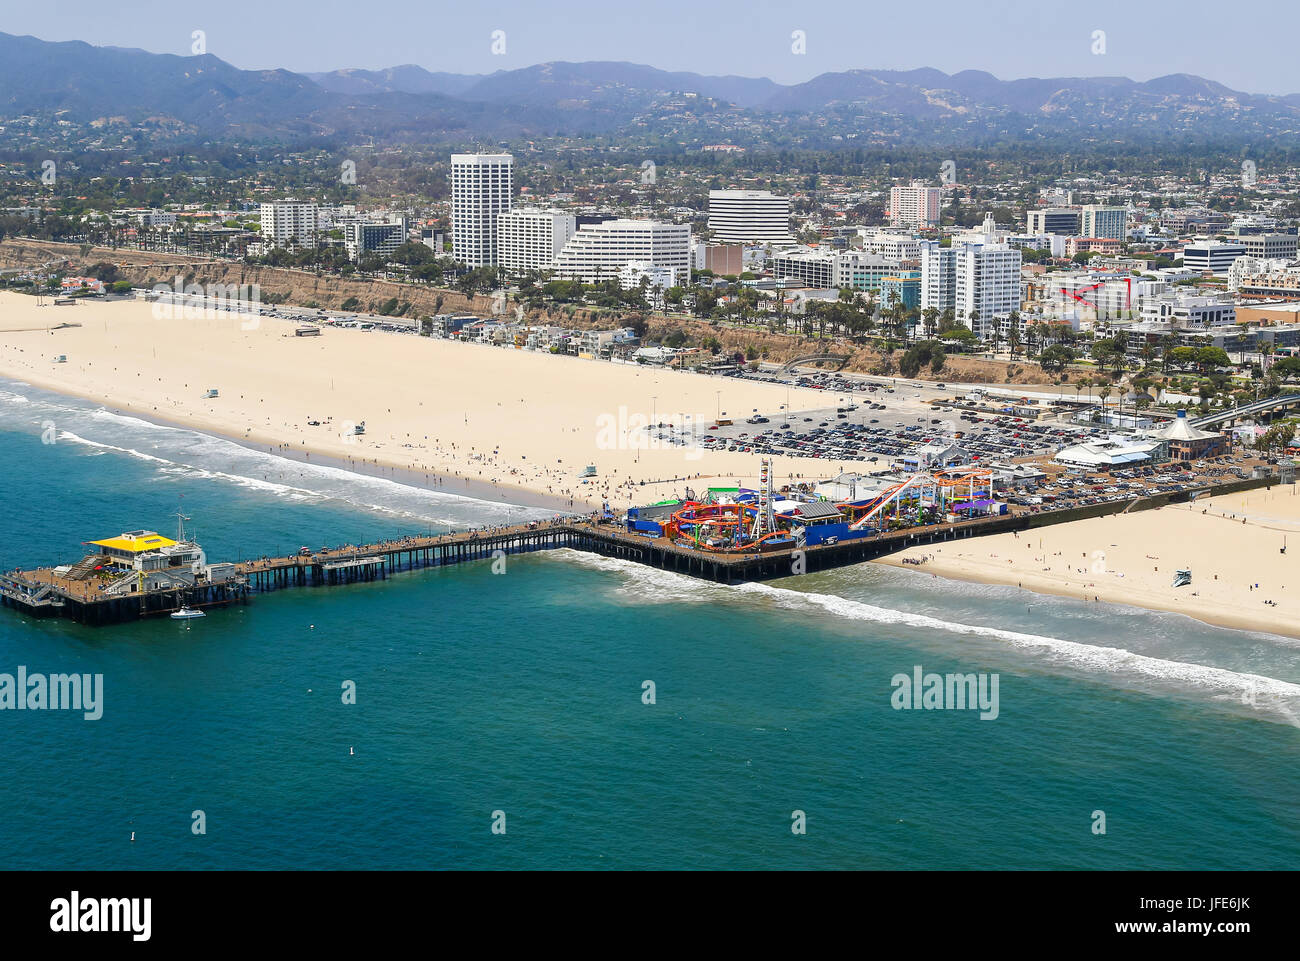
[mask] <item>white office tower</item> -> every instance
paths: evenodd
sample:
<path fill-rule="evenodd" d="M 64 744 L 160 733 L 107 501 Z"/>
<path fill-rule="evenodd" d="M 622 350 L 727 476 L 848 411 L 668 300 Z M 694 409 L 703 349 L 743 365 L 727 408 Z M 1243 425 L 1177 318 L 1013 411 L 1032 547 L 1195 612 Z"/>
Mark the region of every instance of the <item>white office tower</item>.
<path fill-rule="evenodd" d="M 499 264 L 498 241 L 498 222 L 500 215 L 511 210 L 513 190 L 513 157 L 508 154 L 453 154 L 451 158 L 452 232 L 454 258 L 470 267 L 493 266 Z"/>
<path fill-rule="evenodd" d="M 931 227 L 939 225 L 942 193 L 942 188 L 929 186 L 920 181 L 913 181 L 910 186 L 895 186 L 891 188 L 890 201 L 890 217 L 891 225 L 918 229 Z"/>
<path fill-rule="evenodd" d="M 529 271 L 543 271 L 552 269 L 561 250 L 577 230 L 575 216 L 556 210 L 545 210 L 534 208 L 516 208 L 500 214 L 498 218 L 498 250 L 500 266 L 512 273 L 523 273 Z"/>
<path fill-rule="evenodd" d="M 713 233 L 713 242 L 717 244 L 790 244 L 793 239 L 789 229 L 790 204 L 788 198 L 775 195 L 765 190 L 709 190 L 709 228 Z"/>
<path fill-rule="evenodd" d="M 943 246 L 937 241 L 921 241 L 919 256 L 921 267 L 921 288 L 920 307 L 922 311 L 932 307 L 941 312 L 950 308 L 955 309 L 955 269 L 956 253 L 952 247 Z"/>
<path fill-rule="evenodd" d="M 676 270 L 677 284 L 684 285 L 690 282 L 691 256 L 690 227 L 647 220 L 617 219 L 581 227 L 567 242 L 557 258 L 555 268 L 558 276 L 588 283 L 617 279 L 624 266 L 631 262 Z"/>
<path fill-rule="evenodd" d="M 954 304 L 957 319 L 983 340 L 998 326 L 997 321 L 1005 318 L 1014 310 L 1018 310 L 1021 302 L 1021 251 L 1008 245 L 966 242 L 955 245 L 954 273 L 955 277 Z M 971 310 L 978 311 L 978 319 L 972 323 L 970 316 Z"/>
<path fill-rule="evenodd" d="M 316 204 L 290 201 L 264 203 L 260 204 L 260 232 L 265 244 L 272 247 L 316 247 L 318 209 Z"/>
<path fill-rule="evenodd" d="M 1096 205 L 1083 205 L 1082 210 L 1082 229 L 1081 236 L 1093 238 L 1109 238 L 1122 241 L 1127 239 L 1127 209 L 1123 207 Z"/>

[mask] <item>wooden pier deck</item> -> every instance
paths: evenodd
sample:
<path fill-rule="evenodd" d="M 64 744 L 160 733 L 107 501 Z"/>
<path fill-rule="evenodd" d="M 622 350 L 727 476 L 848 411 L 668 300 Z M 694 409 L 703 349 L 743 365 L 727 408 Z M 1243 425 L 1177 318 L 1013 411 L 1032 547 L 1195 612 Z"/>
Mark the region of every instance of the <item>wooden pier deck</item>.
<path fill-rule="evenodd" d="M 385 579 L 395 572 L 453 565 L 560 548 L 590 552 L 726 584 L 782 578 L 864 562 L 908 547 L 1002 532 L 1019 531 L 1119 512 L 1150 509 L 1189 498 L 1191 490 L 1139 499 L 1034 513 L 1024 512 L 905 529 L 857 539 L 802 548 L 724 553 L 701 550 L 660 537 L 648 537 L 589 519 L 537 522 L 489 531 L 437 536 L 417 535 L 290 556 L 264 557 L 236 563 L 231 579 L 189 587 L 105 596 L 90 582 L 69 580 L 49 568 L 0 574 L 0 604 L 34 616 L 58 616 L 93 626 L 170 613 L 184 606 L 201 608 L 248 602 L 251 594 L 292 587 L 332 586 Z M 1278 483 L 1274 476 L 1205 487 L 1203 493 L 1228 493 Z"/>

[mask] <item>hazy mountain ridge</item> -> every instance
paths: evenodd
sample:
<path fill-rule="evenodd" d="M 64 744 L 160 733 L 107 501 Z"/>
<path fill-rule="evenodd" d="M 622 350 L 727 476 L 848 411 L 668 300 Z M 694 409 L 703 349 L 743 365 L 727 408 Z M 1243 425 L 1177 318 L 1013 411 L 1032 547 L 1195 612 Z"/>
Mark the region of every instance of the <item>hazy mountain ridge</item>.
<path fill-rule="evenodd" d="M 282 70 L 240 70 L 214 56 L 180 56 L 70 42 L 50 42 L 0 33 L 0 122 L 24 116 L 85 126 L 112 116 L 132 123 L 167 127 L 190 136 L 271 139 L 362 135 L 379 139 L 456 137 L 469 140 L 531 135 L 616 133 L 635 124 L 636 132 L 725 141 L 733 133 L 761 143 L 764 130 L 833 130 L 877 142 L 917 135 L 975 142 L 981 138 L 1079 133 L 1160 139 L 1195 136 L 1265 139 L 1300 138 L 1300 93 L 1281 97 L 1245 94 L 1200 77 L 1180 73 L 1143 82 L 1120 77 L 999 79 L 986 71 L 969 70 L 949 75 L 933 68 L 899 71 L 864 69 L 825 73 L 800 84 L 782 85 L 768 79 L 675 72 L 624 62 L 547 63 L 482 75 L 435 72 L 410 64 L 379 70 L 346 69 L 305 75 Z"/>

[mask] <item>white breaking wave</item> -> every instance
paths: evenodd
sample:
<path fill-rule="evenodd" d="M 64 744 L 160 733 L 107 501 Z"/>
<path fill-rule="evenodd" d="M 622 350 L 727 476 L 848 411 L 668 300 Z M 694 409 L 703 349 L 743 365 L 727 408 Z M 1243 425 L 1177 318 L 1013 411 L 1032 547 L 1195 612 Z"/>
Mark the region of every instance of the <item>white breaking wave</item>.
<path fill-rule="evenodd" d="M 1180 690 L 1194 689 L 1221 701 L 1239 701 L 1243 707 L 1252 707 L 1274 719 L 1285 720 L 1300 727 L 1300 685 L 1252 673 L 1142 655 L 1128 650 L 991 627 L 953 622 L 926 615 L 885 608 L 835 595 L 798 591 L 756 582 L 727 586 L 625 560 L 573 551 L 569 553 L 583 565 L 627 576 L 636 590 L 628 593 L 646 603 L 687 600 L 703 603 L 741 596 L 762 597 L 779 608 L 796 613 L 819 612 L 843 619 L 985 638 L 1004 643 L 1018 650 L 1086 674 L 1145 680 Z"/>
<path fill-rule="evenodd" d="M 113 451 L 128 455 L 141 460 L 166 465 L 174 465 L 174 462 L 128 447 L 123 447 L 96 441 L 81 436 L 67 430 L 60 430 L 59 439 L 71 440 L 76 443 L 106 451 Z"/>
<path fill-rule="evenodd" d="M 58 438 L 87 448 L 87 456 L 122 454 L 157 466 L 156 479 L 211 479 L 296 502 L 333 501 L 349 507 L 412 521 L 415 527 L 448 525 L 457 529 L 549 518 L 555 511 L 481 499 L 447 490 L 352 471 L 343 466 L 294 459 L 233 440 L 180 426 L 172 426 L 39 389 L 18 381 L 4 380 L 0 382 L 0 414 L 9 414 L 9 425 L 24 431 L 46 428 L 46 418 L 58 425 Z"/>

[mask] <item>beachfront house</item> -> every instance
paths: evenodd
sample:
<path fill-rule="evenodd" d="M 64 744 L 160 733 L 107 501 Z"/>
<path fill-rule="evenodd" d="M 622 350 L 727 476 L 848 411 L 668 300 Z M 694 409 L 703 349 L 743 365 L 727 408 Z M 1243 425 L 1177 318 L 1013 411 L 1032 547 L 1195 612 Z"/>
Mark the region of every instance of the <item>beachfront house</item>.
<path fill-rule="evenodd" d="M 495 346 L 514 345 L 516 341 L 516 335 L 523 331 L 519 325 L 508 323 L 498 323 L 484 329 L 484 341 Z"/>
<path fill-rule="evenodd" d="M 526 349 L 548 351 L 552 348 L 561 345 L 571 332 L 565 328 L 554 325 L 538 325 L 529 328 L 525 337 L 523 345 Z"/>
<path fill-rule="evenodd" d="M 657 345 L 655 346 L 643 346 L 635 350 L 632 355 L 632 359 L 637 363 L 659 366 L 669 364 L 677 352 L 672 348 Z"/>
<path fill-rule="evenodd" d="M 616 353 L 621 351 L 626 353 L 640 340 L 632 328 L 622 328 L 612 331 L 613 336 L 610 340 L 600 345 L 597 350 L 597 356 L 603 359 L 609 359 Z"/>
<path fill-rule="evenodd" d="M 570 341 L 568 345 L 568 352 L 579 357 L 589 359 L 595 359 L 603 347 L 613 343 L 615 331 L 611 330 L 588 330 L 582 332 L 579 337 Z"/>
<path fill-rule="evenodd" d="M 472 324 L 479 319 L 473 315 L 459 315 L 441 314 L 433 316 L 431 326 L 432 336 L 447 338 L 456 337 L 462 330 L 466 324 Z"/>

